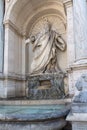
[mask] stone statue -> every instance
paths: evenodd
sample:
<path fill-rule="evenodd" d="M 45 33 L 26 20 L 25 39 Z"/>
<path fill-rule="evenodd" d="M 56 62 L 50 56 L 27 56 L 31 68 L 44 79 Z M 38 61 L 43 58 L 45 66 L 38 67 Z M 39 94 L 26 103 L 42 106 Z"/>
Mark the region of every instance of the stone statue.
<path fill-rule="evenodd" d="M 79 93 L 76 97 L 75 95 L 74 102 L 75 102 L 79 103 L 77 102 L 82 103 L 87 103 L 87 74 L 83 74 L 77 81 L 75 87 L 76 85 L 76 87 L 79 92 Z"/>
<path fill-rule="evenodd" d="M 60 69 L 56 66 L 58 66 L 57 63 L 57 48 L 58 48 L 62 51 L 64 51 L 66 47 L 66 43 L 65 42 L 59 33 L 58 33 L 52 29 L 52 24 L 48 21 L 46 25 L 45 26 L 44 31 L 43 31 L 38 34 L 34 36 L 31 36 L 30 39 L 26 40 L 26 42 L 31 42 L 33 45 L 34 59 L 31 65 L 31 70 L 32 74 L 33 74 L 47 73 L 45 72 L 49 73 L 56 72 Z"/>

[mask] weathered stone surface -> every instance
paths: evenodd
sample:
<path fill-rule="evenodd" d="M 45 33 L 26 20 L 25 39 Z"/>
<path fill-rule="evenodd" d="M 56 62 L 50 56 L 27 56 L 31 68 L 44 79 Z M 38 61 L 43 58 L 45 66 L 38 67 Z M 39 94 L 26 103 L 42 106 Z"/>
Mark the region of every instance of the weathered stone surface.
<path fill-rule="evenodd" d="M 75 28 L 74 26 L 75 37 L 76 51 L 76 60 L 80 60 L 85 59 L 87 58 L 87 52 L 86 54 L 87 50 L 87 43 L 86 45 L 87 41 L 87 28 L 86 24 L 87 20 L 87 7 L 86 0 L 73 0 L 73 8 L 74 12 L 73 10 L 74 14 L 74 24 Z"/>
<path fill-rule="evenodd" d="M 73 113 L 87 113 L 87 103 L 73 103 L 71 109 Z"/>
<path fill-rule="evenodd" d="M 85 113 L 74 113 L 70 112 L 66 119 L 67 121 L 74 122 L 86 122 L 87 120 L 87 114 Z"/>
<path fill-rule="evenodd" d="M 75 130 L 83 130 L 81 129 L 86 130 L 87 128 L 87 124 L 86 126 L 87 122 L 87 74 L 86 73 L 84 74 L 77 80 L 76 85 L 75 85 L 78 91 L 78 92 L 73 101 L 72 108 L 71 106 L 71 111 L 67 118 L 67 120 L 72 122 L 72 129 Z"/>
<path fill-rule="evenodd" d="M 67 123 L 63 120 L 60 120 L 58 124 L 58 121 L 46 122 L 42 124 L 43 123 L 37 123 L 39 124 L 35 123 L 35 124 L 30 123 L 32 124 L 26 123 L 22 123 L 24 122 L 16 123 L 18 122 L 14 123 L 16 122 L 10 123 L 5 123 L 7 122 L 0 123 L 0 130 L 61 130 L 66 124 Z"/>
<path fill-rule="evenodd" d="M 87 103 L 87 91 L 83 91 L 78 94 L 80 95 L 75 96 L 74 102 L 81 103 Z"/>
<path fill-rule="evenodd" d="M 72 125 L 72 129 L 75 130 L 87 130 L 87 123 L 85 122 L 73 122 Z"/>
<path fill-rule="evenodd" d="M 34 100 L 39 99 L 37 100 L 42 99 L 59 99 L 64 98 L 65 94 L 64 89 L 64 74 L 62 73 L 56 74 L 58 73 L 49 73 L 51 74 L 47 73 L 49 74 L 45 74 L 33 76 L 29 76 L 28 79 L 28 96 L 26 96 L 30 99 L 36 99 Z M 49 87 L 48 84 L 45 83 L 48 81 L 49 81 L 49 85 L 50 85 Z M 40 83 L 45 82 L 44 85 Z M 39 90 L 38 88 L 39 86 Z M 45 87 L 42 87 L 43 86 Z M 47 89 L 46 87 L 47 86 Z"/>
<path fill-rule="evenodd" d="M 75 95 L 74 102 L 84 103 L 87 103 L 87 74 L 84 74 L 77 80 L 76 85 L 77 90 L 78 89 L 79 93 L 76 97 Z"/>

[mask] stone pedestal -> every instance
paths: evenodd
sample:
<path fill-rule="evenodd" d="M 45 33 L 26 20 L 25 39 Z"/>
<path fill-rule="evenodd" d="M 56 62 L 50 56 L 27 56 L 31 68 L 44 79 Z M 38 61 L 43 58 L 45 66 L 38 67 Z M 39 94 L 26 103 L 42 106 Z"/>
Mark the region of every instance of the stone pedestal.
<path fill-rule="evenodd" d="M 35 100 L 46 99 L 60 99 L 65 97 L 64 86 L 64 74 L 62 73 L 57 74 L 59 73 L 47 73 L 49 74 L 45 74 L 37 75 L 29 76 L 27 80 L 28 82 L 27 94 L 27 98 Z"/>

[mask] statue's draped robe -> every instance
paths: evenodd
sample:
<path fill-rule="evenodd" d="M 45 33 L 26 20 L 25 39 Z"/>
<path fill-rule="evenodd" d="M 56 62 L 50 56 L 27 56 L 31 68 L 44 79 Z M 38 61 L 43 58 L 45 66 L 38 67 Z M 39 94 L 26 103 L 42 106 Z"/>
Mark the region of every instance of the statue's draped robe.
<path fill-rule="evenodd" d="M 63 50 L 65 49 L 65 45 L 63 40 L 62 42 L 60 36 L 58 36 L 58 35 L 55 31 L 51 30 L 46 32 L 43 34 L 42 34 L 39 36 L 38 37 L 35 41 L 33 48 L 34 55 L 34 59 L 31 65 L 31 72 L 32 74 L 36 74 L 39 73 L 44 72 L 45 68 L 46 68 L 50 61 L 51 59 L 56 57 L 56 47 L 61 48 L 59 49 Z"/>

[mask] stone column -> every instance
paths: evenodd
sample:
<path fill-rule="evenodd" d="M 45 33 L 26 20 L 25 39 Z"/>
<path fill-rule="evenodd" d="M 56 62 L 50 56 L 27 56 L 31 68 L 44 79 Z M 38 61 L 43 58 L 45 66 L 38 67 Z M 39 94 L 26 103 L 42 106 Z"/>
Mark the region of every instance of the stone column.
<path fill-rule="evenodd" d="M 73 64 L 75 60 L 75 49 L 74 38 L 74 34 L 73 30 L 74 32 L 73 27 L 73 13 L 72 0 L 63 0 L 63 2 L 64 4 L 67 17 L 67 57 L 68 63 L 67 67 L 69 68 L 69 66 Z"/>
<path fill-rule="evenodd" d="M 87 63 L 87 7 L 86 0 L 73 0 L 73 5 L 74 19 L 74 30 L 75 34 L 74 32 L 75 40 L 75 57 L 76 61 L 80 61 L 83 60 L 81 61 L 85 60 Z M 82 61 L 81 63 L 83 63 Z"/>
<path fill-rule="evenodd" d="M 22 75 L 26 76 L 25 75 L 25 67 L 26 69 L 25 64 L 25 59 L 26 55 L 25 57 L 26 50 L 26 46 L 25 41 L 26 37 L 24 36 L 23 35 L 22 46 Z"/>
<path fill-rule="evenodd" d="M 4 71 L 3 70 L 3 50 L 4 38 L 4 34 L 3 27 L 3 23 L 4 9 L 4 1 L 2 0 L 0 0 L 0 72 Z"/>
<path fill-rule="evenodd" d="M 75 50 L 74 37 L 73 22 L 73 11 L 72 0 L 63 0 L 64 5 L 66 13 L 67 19 L 67 59 L 68 63 L 67 61 L 68 75 L 68 79 L 69 93 L 71 96 L 74 92 L 73 93 L 74 90 L 72 80 L 72 76 L 71 67 L 73 64 L 75 60 Z"/>

